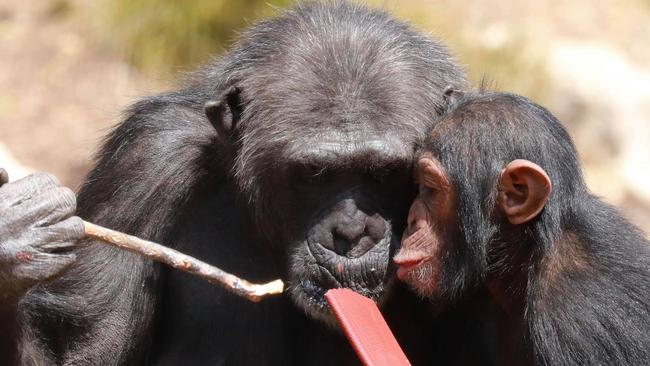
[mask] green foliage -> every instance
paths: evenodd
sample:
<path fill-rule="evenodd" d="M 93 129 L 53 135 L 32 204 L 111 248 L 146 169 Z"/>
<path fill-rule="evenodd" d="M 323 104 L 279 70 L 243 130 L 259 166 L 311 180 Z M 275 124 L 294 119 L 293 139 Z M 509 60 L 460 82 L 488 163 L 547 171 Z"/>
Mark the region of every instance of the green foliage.
<path fill-rule="evenodd" d="M 277 8 L 285 8 L 292 0 L 193 0 L 189 1 L 177 0 L 101 0 L 101 5 L 95 8 L 102 26 L 102 32 L 111 42 L 117 50 L 121 51 L 130 62 L 148 74 L 173 74 L 179 69 L 188 69 L 206 61 L 209 56 L 223 51 L 235 37 L 237 31 L 241 30 L 258 18 L 273 14 Z"/>

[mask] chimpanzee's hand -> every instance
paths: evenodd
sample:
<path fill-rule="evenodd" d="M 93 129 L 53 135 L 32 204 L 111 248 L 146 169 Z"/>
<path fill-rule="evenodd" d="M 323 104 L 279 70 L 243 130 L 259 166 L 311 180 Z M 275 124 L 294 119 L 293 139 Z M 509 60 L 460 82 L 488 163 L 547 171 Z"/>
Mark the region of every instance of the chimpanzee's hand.
<path fill-rule="evenodd" d="M 57 179 L 50 174 L 40 173 L 34 174 L 12 183 L 6 183 L 8 179 L 5 171 L 0 168 L 0 305 L 16 302 L 35 284 L 51 279 L 59 274 L 75 261 L 75 255 L 71 250 L 78 240 L 84 237 L 84 227 L 80 218 L 72 216 L 76 208 L 76 199 L 74 193 L 69 189 L 61 186 Z"/>

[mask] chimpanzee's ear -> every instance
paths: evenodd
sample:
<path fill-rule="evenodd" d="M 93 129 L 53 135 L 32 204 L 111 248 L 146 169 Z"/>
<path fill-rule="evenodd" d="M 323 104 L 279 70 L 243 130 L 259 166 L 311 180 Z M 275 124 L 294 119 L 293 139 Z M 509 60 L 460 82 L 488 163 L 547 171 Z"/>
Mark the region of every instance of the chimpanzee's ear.
<path fill-rule="evenodd" d="M 551 180 L 547 174 L 540 166 L 527 160 L 518 159 L 509 163 L 502 171 L 499 184 L 498 201 L 498 205 L 502 210 L 510 222 L 515 225 L 525 223 L 534 218 L 541 212 L 549 198 L 552 188 Z"/>
<path fill-rule="evenodd" d="M 448 85 L 445 89 L 443 93 L 443 98 L 446 104 L 447 105 L 451 105 L 456 103 L 463 97 L 465 93 L 464 92 L 457 89 L 450 85 Z"/>
<path fill-rule="evenodd" d="M 219 136 L 227 138 L 231 137 L 241 116 L 242 108 L 240 97 L 240 89 L 235 86 L 231 86 L 216 100 L 206 102 L 204 106 L 204 111 L 207 118 L 217 131 Z"/>

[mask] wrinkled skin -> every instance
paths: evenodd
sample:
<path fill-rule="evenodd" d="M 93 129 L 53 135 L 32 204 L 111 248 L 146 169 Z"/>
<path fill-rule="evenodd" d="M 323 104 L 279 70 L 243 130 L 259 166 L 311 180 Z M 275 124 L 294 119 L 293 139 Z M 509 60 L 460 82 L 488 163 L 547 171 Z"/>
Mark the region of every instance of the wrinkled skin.
<path fill-rule="evenodd" d="M 348 194 L 321 209 L 322 213 L 314 215 L 303 237 L 294 241 L 294 249 L 289 258 L 290 268 L 289 277 L 292 294 L 296 302 L 312 316 L 329 321 L 333 320 L 323 298 L 324 292 L 330 288 L 347 287 L 381 302 L 385 291 L 389 283 L 390 260 L 393 248 L 397 246 L 399 238 L 397 234 L 403 229 L 403 220 L 398 217 L 399 212 L 406 213 L 405 204 L 391 204 L 383 202 L 383 207 L 373 205 L 370 198 L 383 192 L 389 193 L 389 188 L 408 184 L 408 165 L 405 165 L 383 181 L 386 189 L 372 189 L 372 185 L 366 183 L 368 188 L 361 190 L 357 189 L 357 194 Z M 407 202 L 408 196 L 400 198 L 399 202 Z"/>
<path fill-rule="evenodd" d="M 453 187 L 440 163 L 428 153 L 424 153 L 418 159 L 416 167 L 416 179 L 419 186 L 419 193 L 413 202 L 409 211 L 408 226 L 403 236 L 401 249 L 394 258 L 394 262 L 398 265 L 397 274 L 399 278 L 409 284 L 421 295 L 428 298 L 439 298 L 444 289 L 442 283 L 444 275 L 445 260 L 448 256 L 448 244 L 457 233 L 453 230 L 458 226 L 454 209 L 456 205 Z"/>
<path fill-rule="evenodd" d="M 344 287 L 352 289 L 382 303 L 392 280 L 391 256 L 405 225 L 404 221 L 409 201 L 416 191 L 410 180 L 411 162 L 415 141 L 412 136 L 404 134 L 404 128 L 377 116 L 363 124 L 359 123 L 348 126 L 342 131 L 328 127 L 345 118 L 333 112 L 333 116 L 320 117 L 317 137 L 310 133 L 298 140 L 296 132 L 289 134 L 290 124 L 265 126 L 266 130 L 273 128 L 274 141 L 263 144 L 253 140 L 253 146 L 242 148 L 261 150 L 249 164 L 261 166 L 254 173 L 260 193 L 259 197 L 243 196 L 240 201 L 252 203 L 248 209 L 254 213 L 256 222 L 265 235 L 271 239 L 269 245 L 277 263 L 287 270 L 289 293 L 296 304 L 313 317 L 333 324 L 334 318 L 329 311 L 323 296 L 328 289 Z M 208 119 L 220 136 L 227 136 L 226 142 L 239 140 L 236 127 L 250 125 L 250 121 L 241 120 L 246 88 L 232 87 L 225 91 L 217 100 L 207 103 L 204 109 Z M 291 123 L 308 123 L 301 114 L 290 119 Z M 268 216 L 267 212 L 273 212 L 273 220 Z M 305 104 L 314 102 L 306 99 Z"/>
<path fill-rule="evenodd" d="M 79 218 L 73 216 L 76 206 L 75 194 L 69 189 L 60 185 L 56 178 L 50 174 L 38 173 L 8 184 L 8 174 L 0 168 L 0 294 L 2 294 L 4 304 L 17 302 L 24 293 L 37 283 L 54 278 L 75 261 L 75 254 L 70 250 L 84 234 L 83 225 Z"/>

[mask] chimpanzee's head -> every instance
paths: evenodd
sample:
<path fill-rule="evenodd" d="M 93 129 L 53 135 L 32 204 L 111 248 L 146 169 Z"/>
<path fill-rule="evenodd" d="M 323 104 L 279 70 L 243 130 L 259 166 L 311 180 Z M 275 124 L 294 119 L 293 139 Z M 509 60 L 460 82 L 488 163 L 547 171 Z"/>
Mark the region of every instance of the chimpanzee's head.
<path fill-rule="evenodd" d="M 206 104 L 206 114 L 232 152 L 232 171 L 242 197 L 249 207 L 258 231 L 267 240 L 284 266 L 291 296 L 308 314 L 323 319 L 328 312 L 323 295 L 329 288 L 348 287 L 380 302 L 392 276 L 391 258 L 399 242 L 409 205 L 416 192 L 411 176 L 412 162 L 415 146 L 423 137 L 427 126 L 442 109 L 442 90 L 449 85 L 464 87 L 464 73 L 439 44 L 382 12 L 342 2 L 325 4 L 313 3 L 302 5 L 280 17 L 260 24 L 246 33 L 240 45 L 223 63 L 233 76 L 218 99 Z"/>
<path fill-rule="evenodd" d="M 428 134 L 427 139 L 418 153 L 414 170 L 420 190 L 411 207 L 401 249 L 394 259 L 398 266 L 397 275 L 426 297 L 442 301 L 454 300 L 474 285 L 491 283 L 489 279 L 526 270 L 532 259 L 550 248 L 543 247 L 558 240 L 561 234 L 564 208 L 579 205 L 575 201 L 578 192 L 586 191 L 575 149 L 568 134 L 559 121 L 545 109 L 522 97 L 510 94 L 483 91 L 455 97 L 448 110 Z"/>

